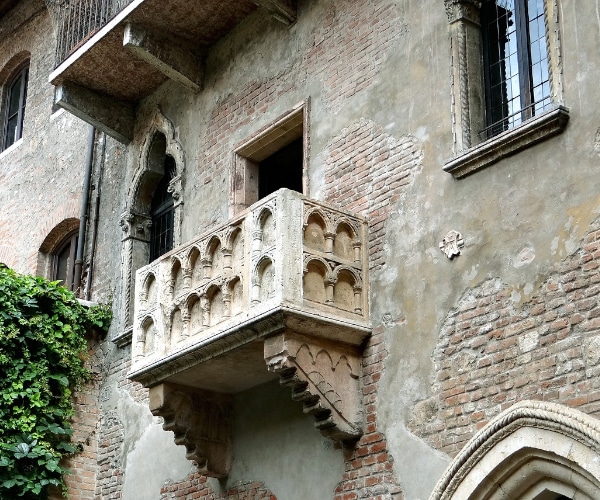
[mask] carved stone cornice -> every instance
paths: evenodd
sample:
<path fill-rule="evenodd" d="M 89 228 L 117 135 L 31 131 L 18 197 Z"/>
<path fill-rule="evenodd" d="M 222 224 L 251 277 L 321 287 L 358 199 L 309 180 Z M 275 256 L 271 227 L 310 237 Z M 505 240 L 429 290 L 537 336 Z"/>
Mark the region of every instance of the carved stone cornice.
<path fill-rule="evenodd" d="M 480 11 L 482 2 L 477 0 L 444 0 L 445 8 L 449 23 L 452 23 L 463 20 L 478 24 L 480 23 Z"/>
<path fill-rule="evenodd" d="M 196 462 L 200 473 L 210 477 L 222 478 L 227 476 L 231 468 L 232 420 L 232 403 L 230 395 L 200 390 L 168 383 L 164 383 L 150 388 L 150 410 L 154 416 L 160 416 L 164 418 L 163 429 L 174 432 L 176 444 L 185 446 L 187 459 Z"/>
<path fill-rule="evenodd" d="M 269 371 L 279 374 L 281 384 L 292 388 L 292 399 L 303 402 L 305 413 L 313 415 L 315 419 L 315 425 L 323 435 L 336 441 L 356 440 L 362 433 L 363 418 L 359 379 L 361 359 L 359 349 L 288 332 L 266 338 L 264 347 L 265 357 Z"/>

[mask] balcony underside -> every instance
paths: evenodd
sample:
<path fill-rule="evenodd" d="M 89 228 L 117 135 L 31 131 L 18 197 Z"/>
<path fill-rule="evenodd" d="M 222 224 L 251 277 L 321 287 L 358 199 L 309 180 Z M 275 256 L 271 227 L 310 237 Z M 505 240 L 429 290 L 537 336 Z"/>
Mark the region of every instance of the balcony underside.
<path fill-rule="evenodd" d="M 202 2 L 191 2 L 187 0 L 134 0 L 105 25 L 92 29 L 67 54 L 50 76 L 51 83 L 60 88 L 57 104 L 123 142 L 128 143 L 132 137 L 136 103 L 149 95 L 170 77 L 196 91 L 202 86 L 203 53 L 261 5 L 266 12 L 287 23 L 296 19 L 291 0 L 206 0 Z M 128 119 L 116 124 L 112 122 L 115 111 L 124 112 Z M 59 22 L 68 22 L 63 18 Z"/>
<path fill-rule="evenodd" d="M 244 322 L 234 318 L 231 322 L 231 327 L 221 329 L 217 335 L 196 343 L 187 348 L 172 353 L 129 373 L 129 377 L 147 387 L 166 382 L 223 393 L 237 393 L 276 378 L 268 372 L 265 360 L 266 354 L 264 346 L 266 338 L 289 332 L 310 338 L 314 341 L 325 345 L 330 343 L 346 344 L 351 351 L 353 347 L 358 348 L 370 334 L 370 328 L 340 321 L 336 322 L 305 312 L 281 307 Z"/>

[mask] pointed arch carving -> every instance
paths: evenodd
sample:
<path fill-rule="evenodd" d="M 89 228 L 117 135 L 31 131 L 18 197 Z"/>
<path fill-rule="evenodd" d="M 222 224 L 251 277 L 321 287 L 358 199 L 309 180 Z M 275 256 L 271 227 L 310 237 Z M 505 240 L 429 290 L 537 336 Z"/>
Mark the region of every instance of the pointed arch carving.
<path fill-rule="evenodd" d="M 323 435 L 337 441 L 346 441 L 356 439 L 362 434 L 363 417 L 359 381 L 361 357 L 359 349 L 331 342 L 308 339 L 301 335 L 287 331 L 279 335 L 267 338 L 264 346 L 265 358 L 269 371 L 279 374 L 280 383 L 292 389 L 292 398 L 303 403 L 304 413 L 312 415 L 315 419 L 315 425 Z"/>
<path fill-rule="evenodd" d="M 164 115 L 160 108 L 156 107 L 145 128 L 138 133 L 134 144 L 139 144 L 138 153 L 134 158 L 130 186 L 127 195 L 125 212 L 122 214 L 120 224 L 123 231 L 122 248 L 122 293 L 121 300 L 123 316 L 121 333 L 114 340 L 120 347 L 130 343 L 133 324 L 133 302 L 136 270 L 148 263 L 151 224 L 150 205 L 153 193 L 164 172 L 163 162 L 157 160 L 157 155 L 168 156 L 174 160 L 175 174 L 169 183 L 168 190 L 173 196 L 174 217 L 173 224 L 173 247 L 181 245 L 181 230 L 183 213 L 186 159 L 183 147 L 176 138 L 175 128 L 171 120 Z"/>
<path fill-rule="evenodd" d="M 570 498 L 600 498 L 600 462 L 597 458 L 600 453 L 600 421 L 582 412 L 559 404 L 535 401 L 522 401 L 501 413 L 474 435 L 452 462 L 438 482 L 429 500 L 497 500 L 506 498 L 535 499 L 545 493 L 566 496 Z"/>

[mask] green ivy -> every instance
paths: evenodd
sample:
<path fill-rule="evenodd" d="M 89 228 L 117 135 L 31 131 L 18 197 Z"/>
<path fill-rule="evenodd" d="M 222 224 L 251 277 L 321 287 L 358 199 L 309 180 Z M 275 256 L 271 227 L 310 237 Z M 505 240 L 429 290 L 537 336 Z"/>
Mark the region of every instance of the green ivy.
<path fill-rule="evenodd" d="M 26 500 L 44 498 L 48 486 L 52 485 L 64 488 L 63 476 L 67 471 L 60 465 L 61 459 L 76 452 L 77 446 L 71 440 L 72 433 L 71 418 L 73 414 L 72 395 L 91 375 L 85 365 L 87 351 L 86 332 L 93 328 L 106 332 L 111 318 L 109 306 L 85 307 L 79 303 L 74 294 L 55 282 L 50 282 L 45 279 L 19 274 L 0 264 L 0 500 L 22 498 Z"/>

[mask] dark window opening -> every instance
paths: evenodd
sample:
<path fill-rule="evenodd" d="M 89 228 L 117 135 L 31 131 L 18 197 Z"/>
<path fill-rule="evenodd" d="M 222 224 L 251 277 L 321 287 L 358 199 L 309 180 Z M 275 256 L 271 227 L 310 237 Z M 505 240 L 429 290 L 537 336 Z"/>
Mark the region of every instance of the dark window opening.
<path fill-rule="evenodd" d="M 544 0 L 497 0 L 484 2 L 481 12 L 483 44 L 487 128 L 482 132 L 483 138 L 488 138 L 519 125 L 524 121 L 552 107 L 544 14 Z"/>
<path fill-rule="evenodd" d="M 259 163 L 259 179 L 258 194 L 260 199 L 265 197 L 281 188 L 285 188 L 303 193 L 303 139 L 300 137 Z"/>
<path fill-rule="evenodd" d="M 169 190 L 169 184 L 176 174 L 176 168 L 174 159 L 169 156 L 165 156 L 164 165 L 164 174 L 157 186 L 154 193 L 151 204 L 150 263 L 173 248 L 174 204 L 173 196 Z"/>
<path fill-rule="evenodd" d="M 7 84 L 7 90 L 5 95 L 4 112 L 5 113 L 3 139 L 2 149 L 6 149 L 15 143 L 22 137 L 23 123 L 25 111 L 29 66 L 27 65 L 17 72 L 11 80 Z"/>
<path fill-rule="evenodd" d="M 53 266 L 52 279 L 60 281 L 62 286 L 72 291 L 73 292 L 75 268 L 76 252 L 78 240 L 78 232 L 74 232 L 66 238 L 53 255 Z"/>

